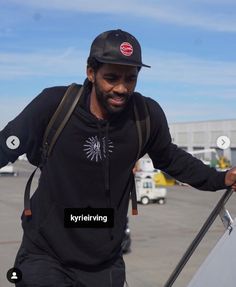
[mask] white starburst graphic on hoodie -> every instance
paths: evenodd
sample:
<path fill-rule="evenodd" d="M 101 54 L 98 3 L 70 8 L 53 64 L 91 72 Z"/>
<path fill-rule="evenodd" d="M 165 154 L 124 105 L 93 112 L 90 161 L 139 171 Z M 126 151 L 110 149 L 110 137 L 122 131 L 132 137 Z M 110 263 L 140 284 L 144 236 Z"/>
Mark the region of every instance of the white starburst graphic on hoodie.
<path fill-rule="evenodd" d="M 106 139 L 104 136 L 102 139 L 102 144 L 103 148 L 101 150 L 101 144 L 97 136 L 93 136 L 95 137 L 91 137 L 86 140 L 84 146 L 84 150 L 88 159 L 92 160 L 90 161 L 95 161 L 97 162 L 103 158 L 106 158 L 106 147 L 105 149 L 106 143 Z M 111 140 L 108 140 L 108 152 L 111 153 L 114 146 Z"/>

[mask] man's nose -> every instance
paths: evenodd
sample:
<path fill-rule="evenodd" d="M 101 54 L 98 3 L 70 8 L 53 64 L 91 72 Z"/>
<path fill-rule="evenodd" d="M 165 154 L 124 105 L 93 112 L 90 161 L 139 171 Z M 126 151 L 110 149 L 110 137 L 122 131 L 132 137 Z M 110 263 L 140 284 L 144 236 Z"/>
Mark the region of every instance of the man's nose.
<path fill-rule="evenodd" d="M 117 84 L 114 88 L 113 91 L 118 94 L 125 94 L 129 91 L 128 90 L 127 86 L 123 83 L 121 83 Z"/>

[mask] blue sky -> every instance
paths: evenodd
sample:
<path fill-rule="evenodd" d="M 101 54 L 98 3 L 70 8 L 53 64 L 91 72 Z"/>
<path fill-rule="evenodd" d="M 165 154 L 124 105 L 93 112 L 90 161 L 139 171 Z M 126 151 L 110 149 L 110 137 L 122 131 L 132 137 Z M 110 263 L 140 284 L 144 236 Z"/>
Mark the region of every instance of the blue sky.
<path fill-rule="evenodd" d="M 129 32 L 138 38 L 143 50 L 143 62 L 152 65 L 151 69 L 143 68 L 140 73 L 137 90 L 145 95 L 153 98 L 161 104 L 167 116 L 169 123 L 180 122 L 236 118 L 236 0 L 145 0 L 128 0 L 112 1 L 104 0 L 94 1 L 72 0 L 68 1 L 62 0 L 0 0 L 0 130 L 12 119 L 45 87 L 57 85 L 67 85 L 73 82 L 81 83 L 85 77 L 86 61 L 92 40 L 103 31 L 120 28 Z"/>

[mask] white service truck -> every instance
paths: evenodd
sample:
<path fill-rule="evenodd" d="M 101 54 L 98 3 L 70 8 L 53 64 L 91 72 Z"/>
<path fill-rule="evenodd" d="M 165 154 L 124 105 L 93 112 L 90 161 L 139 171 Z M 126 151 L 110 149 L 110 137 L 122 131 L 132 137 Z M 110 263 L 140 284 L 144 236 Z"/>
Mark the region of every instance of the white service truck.
<path fill-rule="evenodd" d="M 151 202 L 156 202 L 160 204 L 164 204 L 166 201 L 166 196 L 167 192 L 166 188 L 156 186 L 154 181 L 150 178 L 145 178 L 135 177 L 135 182 L 137 197 L 137 201 L 143 203 L 141 204 L 146 205 L 150 203 Z"/>

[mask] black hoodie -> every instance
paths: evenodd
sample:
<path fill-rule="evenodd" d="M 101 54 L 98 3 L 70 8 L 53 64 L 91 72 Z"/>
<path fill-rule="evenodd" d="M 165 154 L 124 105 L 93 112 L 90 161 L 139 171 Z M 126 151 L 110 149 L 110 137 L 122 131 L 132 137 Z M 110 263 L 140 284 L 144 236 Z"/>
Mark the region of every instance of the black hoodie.
<path fill-rule="evenodd" d="M 55 257 L 64 264 L 88 270 L 104 267 L 114 261 L 120 252 L 126 221 L 130 191 L 134 185 L 132 170 L 135 164 L 138 148 L 138 139 L 133 111 L 132 100 L 130 100 L 125 110 L 121 113 L 107 120 L 99 120 L 92 115 L 89 110 L 89 93 L 85 92 L 82 96 L 79 103 L 62 132 L 48 160 L 42 169 L 38 187 L 31 199 L 32 217 L 28 219 L 22 214 L 22 224 L 28 250 L 36 246 Z M 151 122 L 151 136 L 141 155 L 148 153 L 153 161 L 155 168 L 161 169 L 177 179 L 202 190 L 217 190 L 225 187 L 224 180 L 225 174 L 208 167 L 172 143 L 166 119 L 161 107 L 154 100 L 145 97 L 150 114 Z M 52 87 L 44 90 L 12 121 L 0 132 L 0 167 L 16 160 L 20 154 L 26 153 L 29 160 L 33 164 L 38 161 L 43 135 L 49 121 L 60 102 L 65 92 L 68 87 Z M 114 228 L 64 228 L 64 208 L 84 208 L 89 207 L 93 208 L 104 208 L 108 207 L 114 209 Z M 6 139 L 12 135 L 18 136 L 20 143 L 19 149 L 13 150 L 6 147 Z"/>

